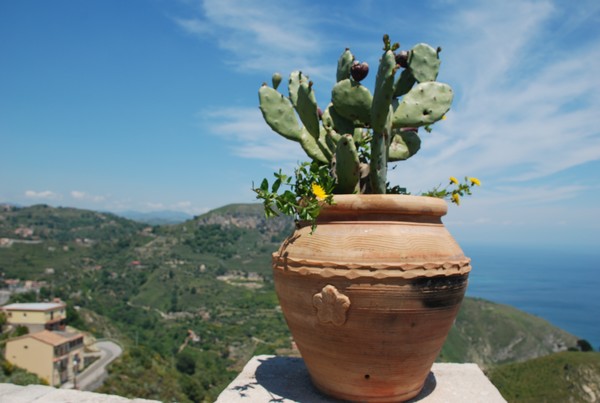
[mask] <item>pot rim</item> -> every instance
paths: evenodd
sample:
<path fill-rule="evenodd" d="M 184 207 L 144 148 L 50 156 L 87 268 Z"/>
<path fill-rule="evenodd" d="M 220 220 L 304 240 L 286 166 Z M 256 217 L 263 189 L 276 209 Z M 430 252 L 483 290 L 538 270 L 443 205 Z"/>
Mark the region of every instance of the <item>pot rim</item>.
<path fill-rule="evenodd" d="M 360 214 L 411 215 L 420 215 L 440 217 L 446 215 L 448 208 L 447 202 L 443 199 L 439 198 L 425 196 L 386 194 L 342 194 L 333 196 L 333 205 L 324 204 L 318 218 L 324 218 L 341 214 L 347 214 L 351 213 Z"/>

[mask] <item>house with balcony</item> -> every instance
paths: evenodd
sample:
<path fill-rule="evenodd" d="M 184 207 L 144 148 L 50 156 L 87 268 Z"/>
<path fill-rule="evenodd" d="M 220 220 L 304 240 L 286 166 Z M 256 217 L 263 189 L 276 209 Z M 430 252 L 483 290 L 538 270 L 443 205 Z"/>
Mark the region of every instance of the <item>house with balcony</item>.
<path fill-rule="evenodd" d="M 5 305 L 0 309 L 5 312 L 8 324 L 27 326 L 31 333 L 43 330 L 64 330 L 66 323 L 66 304 L 60 300 L 54 302 L 32 303 L 16 303 Z"/>
<path fill-rule="evenodd" d="M 5 351 L 6 360 L 17 366 L 35 374 L 52 386 L 59 386 L 68 381 L 73 379 L 76 374 L 84 368 L 84 358 L 83 354 L 84 346 L 83 334 L 79 333 L 55 332 L 44 330 L 40 332 L 28 334 L 15 338 L 7 340 Z"/>

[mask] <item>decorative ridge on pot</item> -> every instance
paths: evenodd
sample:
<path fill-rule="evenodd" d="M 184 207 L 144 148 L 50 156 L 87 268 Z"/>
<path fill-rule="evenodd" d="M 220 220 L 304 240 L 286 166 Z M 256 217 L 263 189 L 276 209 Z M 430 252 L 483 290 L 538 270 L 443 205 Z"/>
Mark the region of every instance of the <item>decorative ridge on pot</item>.
<path fill-rule="evenodd" d="M 369 278 L 383 279 L 394 278 L 414 279 L 420 277 L 432 277 L 468 274 L 471 270 L 469 258 L 457 261 L 450 261 L 430 262 L 417 264 L 411 263 L 407 263 L 399 265 L 389 264 L 367 265 L 352 265 L 340 263 L 311 260 L 298 260 L 287 257 L 273 256 L 273 264 L 276 269 L 281 270 L 294 271 L 302 275 L 318 274 L 324 278 L 339 277 L 344 277 L 348 279 Z"/>

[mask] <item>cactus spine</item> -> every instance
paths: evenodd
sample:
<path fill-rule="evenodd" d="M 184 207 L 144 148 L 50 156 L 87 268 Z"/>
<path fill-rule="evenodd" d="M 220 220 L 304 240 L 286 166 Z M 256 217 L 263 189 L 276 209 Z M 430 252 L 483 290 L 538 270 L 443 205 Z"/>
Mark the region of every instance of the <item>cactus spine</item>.
<path fill-rule="evenodd" d="M 394 52 L 399 48 L 398 44 L 391 44 L 389 37 L 384 35 L 384 52 L 380 60 L 373 94 L 361 83 L 353 79 L 351 72 L 356 57 L 346 48 L 338 60 L 335 84 L 331 93 L 331 102 L 322 113 L 318 107 L 312 83 L 306 75 L 299 71 L 291 72 L 288 82 L 288 98 L 277 90 L 282 77 L 277 72 L 273 76 L 273 89 L 265 84 L 259 90 L 260 109 L 267 124 L 276 132 L 288 139 L 298 142 L 312 160 L 331 166 L 331 173 L 336 179 L 336 193 L 385 193 L 387 186 L 387 162 L 408 159 L 419 150 L 421 141 L 418 134 L 418 127 L 428 126 L 442 119 L 449 109 L 453 99 L 452 89 L 446 84 L 436 82 L 440 64 L 439 56 L 440 50 L 425 44 L 418 44 L 408 51 Z M 361 181 L 368 173 L 369 179 L 366 186 L 362 186 Z"/>

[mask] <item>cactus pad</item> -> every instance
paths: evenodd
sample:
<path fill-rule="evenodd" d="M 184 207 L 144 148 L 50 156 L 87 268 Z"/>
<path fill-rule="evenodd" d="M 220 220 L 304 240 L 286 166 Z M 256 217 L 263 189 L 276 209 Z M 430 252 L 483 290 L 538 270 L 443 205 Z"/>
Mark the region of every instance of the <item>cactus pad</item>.
<path fill-rule="evenodd" d="M 335 169 L 337 180 L 336 192 L 345 194 L 358 192 L 360 179 L 360 164 L 358 154 L 352 135 L 346 134 L 338 141 L 336 151 L 336 158 Z"/>
<path fill-rule="evenodd" d="M 397 69 L 394 53 L 390 49 L 382 55 L 377 74 L 371 109 L 371 126 L 375 132 L 381 132 L 386 124 L 387 116 L 389 112 L 389 108 L 394 92 L 394 75 Z"/>
<path fill-rule="evenodd" d="M 364 125 L 370 125 L 372 96 L 369 90 L 364 86 L 349 79 L 344 79 L 337 83 L 332 90 L 332 102 L 337 112 L 345 118 L 351 121 L 357 121 Z"/>
<path fill-rule="evenodd" d="M 404 95 L 409 92 L 416 82 L 414 77 L 409 69 L 404 69 L 396 81 L 394 91 L 394 97 L 400 97 Z"/>
<path fill-rule="evenodd" d="M 418 44 L 411 50 L 408 62 L 408 67 L 411 71 L 415 79 L 420 83 L 432 81 L 436 80 L 438 74 L 440 63 L 437 50 L 426 44 Z"/>
<path fill-rule="evenodd" d="M 289 94 L 289 98 L 295 108 L 297 105 L 298 95 L 298 91 L 301 83 L 305 83 L 308 84 L 309 80 L 308 76 L 304 75 L 301 71 L 295 71 L 290 74 L 288 85 Z"/>
<path fill-rule="evenodd" d="M 276 132 L 288 139 L 296 141 L 300 141 L 301 131 L 294 109 L 288 98 L 284 96 L 274 89 L 264 85 L 259 90 L 259 95 L 260 109 L 267 124 Z"/>
<path fill-rule="evenodd" d="M 300 143 L 302 147 L 306 154 L 314 160 L 327 164 L 328 160 L 318 144 L 318 140 L 313 137 L 305 128 L 302 128 L 300 136 Z"/>
<path fill-rule="evenodd" d="M 309 133 L 316 139 L 319 137 L 320 125 L 317 111 L 318 107 L 312 86 L 309 83 L 301 82 L 297 91 L 296 112 Z"/>
<path fill-rule="evenodd" d="M 393 127 L 416 127 L 431 124 L 441 119 L 450 108 L 453 98 L 453 92 L 450 86 L 446 84 L 437 82 L 426 82 L 418 84 L 414 87 L 403 97 L 402 102 L 394 105 Z"/>
<path fill-rule="evenodd" d="M 395 129 L 393 132 L 394 134 L 389 148 L 388 157 L 389 162 L 405 160 L 417 153 L 420 148 L 421 141 L 416 130 L 401 130 Z"/>
<path fill-rule="evenodd" d="M 340 134 L 350 134 L 354 132 L 354 127 L 353 122 L 345 118 L 339 114 L 331 103 L 330 103 L 324 112 L 322 119 L 323 125 L 326 129 L 335 131 Z"/>
<path fill-rule="evenodd" d="M 354 59 L 354 57 L 347 47 L 338 60 L 336 79 L 337 82 L 350 77 L 350 72 Z"/>

